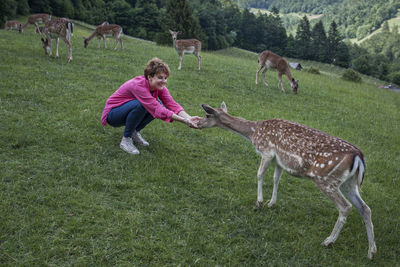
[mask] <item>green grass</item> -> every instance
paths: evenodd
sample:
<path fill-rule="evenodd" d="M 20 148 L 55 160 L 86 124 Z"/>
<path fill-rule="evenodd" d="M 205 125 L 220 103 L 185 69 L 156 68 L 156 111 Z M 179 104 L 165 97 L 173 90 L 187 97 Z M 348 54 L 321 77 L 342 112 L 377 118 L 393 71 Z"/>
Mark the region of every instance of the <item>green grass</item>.
<path fill-rule="evenodd" d="M 317 75 L 293 70 L 293 75 L 300 80 L 299 95 L 281 93 L 277 86 L 278 80 L 275 71 L 266 72 L 270 87 L 254 83 L 257 64 L 256 55 L 233 49 L 216 52 L 202 52 L 203 66 L 201 72 L 197 71 L 197 60 L 192 56 L 184 56 L 182 70 L 177 72 L 178 58 L 172 47 L 159 46 L 143 41 L 124 38 L 124 50 L 112 51 L 114 41 L 108 40 L 108 49 L 97 49 L 97 40 L 93 40 L 87 49 L 83 49 L 83 37 L 90 33 L 77 25 L 72 39 L 73 61 L 67 64 L 67 46 L 60 41 L 60 59 L 45 57 L 39 37 L 30 25 L 23 33 L 0 31 L 0 171 L 0 264 L 8 266 L 124 265 L 153 266 L 398 266 L 400 251 L 399 247 L 400 208 L 398 204 L 400 169 L 400 94 L 378 89 L 376 84 L 365 81 L 360 84 L 343 81 L 328 68 Z M 358 212 L 354 208 L 335 245 L 328 248 L 319 245 L 330 233 L 338 215 L 335 207 L 310 181 L 283 175 L 279 189 L 277 207 L 253 212 L 256 200 L 256 174 L 260 159 L 250 144 L 235 134 L 219 129 L 193 130 L 179 123 L 168 124 L 157 119 L 143 130 L 142 134 L 151 144 L 146 148 L 140 147 L 141 155 L 133 156 L 122 151 L 119 146 L 123 128 L 102 127 L 100 120 L 105 101 L 123 82 L 142 73 L 146 62 L 156 55 L 170 65 L 172 73 L 167 85 L 173 97 L 192 115 L 203 115 L 201 103 L 217 106 L 224 100 L 231 114 L 253 120 L 258 120 L 278 117 L 302 123 L 340 137 L 360 147 L 366 156 L 367 168 L 362 195 L 372 210 L 378 252 L 373 263 L 367 259 L 368 242 L 364 225 Z M 265 176 L 264 193 L 267 202 L 272 191 L 272 167 Z M 290 86 L 285 78 L 284 85 L 288 90 Z"/>

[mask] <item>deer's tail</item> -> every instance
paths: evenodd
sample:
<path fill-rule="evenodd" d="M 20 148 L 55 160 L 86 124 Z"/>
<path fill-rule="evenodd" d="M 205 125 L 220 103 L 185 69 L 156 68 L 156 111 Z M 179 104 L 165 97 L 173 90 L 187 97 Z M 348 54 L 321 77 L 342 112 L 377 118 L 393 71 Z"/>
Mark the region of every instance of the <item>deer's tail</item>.
<path fill-rule="evenodd" d="M 363 182 L 364 178 L 365 170 L 365 163 L 362 153 L 360 156 L 358 155 L 354 157 L 352 169 L 349 176 L 351 177 L 357 174 L 357 181 L 358 189 L 361 190 L 361 186 Z"/>
<path fill-rule="evenodd" d="M 69 41 L 73 32 L 74 24 L 71 22 L 67 22 L 67 38 Z"/>

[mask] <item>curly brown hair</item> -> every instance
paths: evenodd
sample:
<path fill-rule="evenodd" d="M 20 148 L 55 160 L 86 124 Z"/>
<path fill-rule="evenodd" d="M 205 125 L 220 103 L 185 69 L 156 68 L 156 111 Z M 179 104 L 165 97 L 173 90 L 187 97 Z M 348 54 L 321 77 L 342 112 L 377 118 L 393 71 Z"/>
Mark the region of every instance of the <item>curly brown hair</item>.
<path fill-rule="evenodd" d="M 147 80 L 149 75 L 150 76 L 152 77 L 158 73 L 163 73 L 168 76 L 167 77 L 167 79 L 170 75 L 170 69 L 168 65 L 158 58 L 156 57 L 155 57 L 148 61 L 148 62 L 145 69 L 144 70 L 144 75 Z"/>

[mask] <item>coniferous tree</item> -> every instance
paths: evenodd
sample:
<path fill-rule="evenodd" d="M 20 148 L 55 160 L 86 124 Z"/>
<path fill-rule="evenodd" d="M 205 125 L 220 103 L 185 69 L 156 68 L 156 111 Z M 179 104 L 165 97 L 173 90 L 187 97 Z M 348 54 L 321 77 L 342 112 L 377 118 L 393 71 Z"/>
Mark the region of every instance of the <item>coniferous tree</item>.
<path fill-rule="evenodd" d="M 306 15 L 304 15 L 298 26 L 296 33 L 297 58 L 298 57 L 304 59 L 311 59 L 312 52 L 311 49 L 311 36 L 310 23 Z"/>
<path fill-rule="evenodd" d="M 180 39 L 193 38 L 199 39 L 201 41 L 206 38 L 201 28 L 197 19 L 193 14 L 193 12 L 186 0 L 168 0 L 165 7 L 166 11 L 161 18 L 159 24 L 161 25 L 163 32 L 157 34 L 156 39 L 157 43 L 164 44 L 171 44 L 171 36 L 168 30 L 179 31 L 181 32 L 179 36 Z"/>
<path fill-rule="evenodd" d="M 334 20 L 330 25 L 330 27 L 328 33 L 328 62 L 330 63 L 334 63 L 335 61 L 336 55 L 338 51 L 338 47 L 341 39 L 340 35 L 337 29 L 337 25 Z"/>
<path fill-rule="evenodd" d="M 312 58 L 313 60 L 321 62 L 327 62 L 328 58 L 327 54 L 328 52 L 327 39 L 326 35 L 322 21 L 318 21 L 314 26 L 311 32 L 311 50 L 313 51 Z"/>

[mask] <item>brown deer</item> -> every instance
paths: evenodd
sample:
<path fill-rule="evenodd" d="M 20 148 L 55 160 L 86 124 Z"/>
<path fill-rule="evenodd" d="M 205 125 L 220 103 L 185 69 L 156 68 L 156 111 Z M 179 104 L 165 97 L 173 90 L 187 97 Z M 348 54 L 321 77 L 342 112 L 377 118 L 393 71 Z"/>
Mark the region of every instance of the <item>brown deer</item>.
<path fill-rule="evenodd" d="M 278 186 L 283 171 L 297 177 L 303 177 L 311 179 L 324 194 L 335 204 L 339 211 L 339 216 L 331 234 L 325 240 L 322 244 L 327 246 L 335 242 L 352 208 L 352 203 L 357 209 L 365 222 L 369 245 L 368 257 L 372 259 L 377 252 L 370 209 L 362 199 L 359 192 L 364 177 L 365 167 L 363 154 L 357 147 L 339 138 L 331 136 L 323 132 L 287 120 L 277 119 L 258 121 L 251 121 L 229 115 L 224 101 L 219 108 L 213 108 L 207 105 L 202 105 L 207 115 L 197 123 L 198 129 L 214 127 L 219 127 L 237 133 L 252 143 L 257 151 L 261 156 L 261 163 L 257 173 L 258 185 L 258 190 L 256 206 L 259 210 L 262 206 L 263 202 L 262 183 L 264 174 L 271 163 L 275 163 L 274 184 L 272 195 L 267 207 L 272 207 L 276 203 Z"/>
<path fill-rule="evenodd" d="M 34 24 L 35 26 L 35 32 L 37 32 L 42 33 L 40 32 L 38 24 L 41 23 L 45 23 L 51 20 L 51 15 L 43 13 L 39 14 L 34 14 L 28 17 L 28 19 L 26 23 L 22 25 L 21 30 L 22 31 L 29 24 Z"/>
<path fill-rule="evenodd" d="M 59 43 L 59 37 L 67 44 L 68 50 L 68 62 L 72 61 L 72 49 L 70 39 L 71 39 L 71 35 L 73 31 L 74 25 L 71 21 L 65 18 L 55 18 L 45 23 L 44 30 L 43 29 L 46 39 L 41 38 L 42 43 L 46 54 L 50 56 L 52 55 L 52 51 L 51 47 L 52 39 L 56 39 L 56 57 L 59 57 L 58 49 Z"/>
<path fill-rule="evenodd" d="M 276 69 L 279 79 L 278 88 L 281 88 L 282 91 L 285 92 L 285 90 L 282 84 L 282 75 L 286 75 L 288 78 L 291 85 L 292 91 L 295 94 L 297 94 L 298 86 L 298 81 L 300 80 L 295 80 L 292 76 L 287 61 L 281 57 L 275 54 L 270 51 L 264 51 L 259 54 L 258 59 L 259 66 L 256 73 L 256 84 L 258 84 L 258 73 L 264 66 L 265 68 L 262 73 L 265 86 L 268 86 L 266 79 L 266 73 L 267 69 Z"/>
<path fill-rule="evenodd" d="M 18 30 L 20 34 L 22 31 L 22 24 L 18 21 L 14 20 L 10 20 L 5 23 L 5 30 Z"/>
<path fill-rule="evenodd" d="M 116 41 L 116 44 L 114 50 L 116 50 L 118 45 L 118 42 L 120 42 L 120 46 L 123 50 L 123 46 L 121 36 L 123 32 L 122 27 L 118 25 L 114 24 L 108 24 L 108 22 L 102 22 L 104 23 L 100 25 L 96 27 L 96 28 L 91 35 L 87 38 L 84 37 L 84 47 L 87 48 L 89 44 L 89 42 L 95 37 L 99 38 L 98 39 L 98 48 L 100 48 L 100 39 L 102 38 L 104 42 L 104 47 L 107 48 L 106 42 L 106 38 L 109 37 L 114 37 Z"/>
<path fill-rule="evenodd" d="M 201 43 L 199 40 L 195 39 L 187 39 L 177 40 L 177 36 L 180 32 L 181 31 L 176 32 L 171 30 L 169 30 L 172 36 L 173 42 L 173 46 L 177 52 L 179 56 L 179 65 L 178 70 L 182 69 L 181 68 L 183 55 L 186 54 L 192 54 L 196 56 L 198 60 L 198 68 L 200 72 L 201 66 L 201 58 L 200 54 L 201 48 Z"/>

